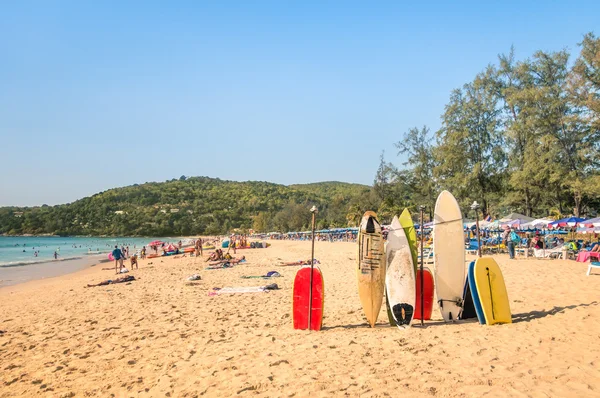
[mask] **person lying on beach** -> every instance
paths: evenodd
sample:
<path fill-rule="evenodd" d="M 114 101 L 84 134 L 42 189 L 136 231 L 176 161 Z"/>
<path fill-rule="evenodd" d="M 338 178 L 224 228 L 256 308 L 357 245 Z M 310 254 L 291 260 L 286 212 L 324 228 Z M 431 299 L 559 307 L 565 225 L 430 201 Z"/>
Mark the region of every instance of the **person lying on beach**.
<path fill-rule="evenodd" d="M 94 287 L 103 286 L 111 284 L 122 283 L 130 282 L 135 280 L 135 278 L 133 275 L 130 275 L 118 278 L 117 278 L 113 280 L 109 280 L 103 281 L 97 284 L 89 284 L 85 287 Z"/>
<path fill-rule="evenodd" d="M 235 258 L 218 260 L 210 262 L 208 265 L 217 265 L 226 263 L 235 264 L 241 263 L 246 261 L 245 256 L 241 256 L 243 257 L 239 259 Z"/>
<path fill-rule="evenodd" d="M 282 265 L 288 266 L 299 265 L 310 265 L 311 263 L 311 259 L 306 259 L 308 260 L 299 260 L 294 262 L 290 262 L 279 264 Z M 314 264 L 320 264 L 320 262 L 316 259 L 314 259 Z"/>

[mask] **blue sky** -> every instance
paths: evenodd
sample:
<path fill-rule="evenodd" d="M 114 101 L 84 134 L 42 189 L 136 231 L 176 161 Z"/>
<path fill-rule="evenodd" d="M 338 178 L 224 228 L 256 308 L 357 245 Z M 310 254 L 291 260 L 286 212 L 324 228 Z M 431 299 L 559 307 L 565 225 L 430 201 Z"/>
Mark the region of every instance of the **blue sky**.
<path fill-rule="evenodd" d="M 0 194 L 0 205 L 33 205 L 64 203 L 117 186 L 199 175 L 235 180 L 260 180 L 286 184 L 334 180 L 371 184 L 383 149 L 388 160 L 400 164 L 393 145 L 409 127 L 427 125 L 436 130 L 451 90 L 467 82 L 514 44 L 518 59 L 529 57 L 535 51 L 569 49 L 576 55 L 583 33 L 599 29 L 600 2 L 427 2 L 302 2 L 98 1 L 22 1 L 0 3 L 0 164 L 6 175 Z"/>

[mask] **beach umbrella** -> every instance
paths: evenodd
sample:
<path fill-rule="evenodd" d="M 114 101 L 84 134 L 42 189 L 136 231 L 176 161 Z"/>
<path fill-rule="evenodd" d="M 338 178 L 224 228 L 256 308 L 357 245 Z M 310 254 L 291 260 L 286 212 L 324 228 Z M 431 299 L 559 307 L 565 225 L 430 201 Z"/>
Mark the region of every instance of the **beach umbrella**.
<path fill-rule="evenodd" d="M 147 245 L 152 246 L 158 246 L 163 244 L 165 242 L 163 242 L 159 240 L 156 240 L 151 242 Z"/>
<path fill-rule="evenodd" d="M 543 219 L 536 219 L 520 225 L 521 230 L 522 229 L 533 229 L 547 227 L 549 223 L 550 223 L 554 220 L 547 219 L 541 218 Z"/>
<path fill-rule="evenodd" d="M 483 228 L 480 223 L 480 228 L 486 230 L 490 231 L 491 230 L 497 230 L 500 228 L 501 222 L 498 220 L 486 224 Z"/>
<path fill-rule="evenodd" d="M 533 221 L 534 219 L 525 215 L 518 213 L 510 213 L 510 214 L 500 219 L 501 222 L 508 222 L 517 220 L 521 220 L 524 222 L 522 223 Z"/>
<path fill-rule="evenodd" d="M 578 226 L 582 226 L 590 228 L 593 227 L 600 227 L 600 217 L 596 217 L 598 218 L 594 218 L 583 221 L 578 223 Z"/>
<path fill-rule="evenodd" d="M 576 217 L 570 217 L 563 219 L 559 220 L 549 223 L 548 226 L 553 228 L 566 227 L 573 227 L 582 222 L 586 220 L 585 219 Z"/>
<path fill-rule="evenodd" d="M 576 229 L 576 233 L 586 234 L 589 233 L 593 233 L 595 232 L 595 228 L 593 227 L 588 227 L 582 226 L 584 227 L 579 227 Z"/>

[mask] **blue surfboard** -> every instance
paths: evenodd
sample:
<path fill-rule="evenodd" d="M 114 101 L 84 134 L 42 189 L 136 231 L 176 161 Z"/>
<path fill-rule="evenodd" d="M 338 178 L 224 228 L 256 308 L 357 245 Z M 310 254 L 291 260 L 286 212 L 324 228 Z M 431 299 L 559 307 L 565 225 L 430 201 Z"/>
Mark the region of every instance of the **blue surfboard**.
<path fill-rule="evenodd" d="M 468 269 L 468 273 L 467 277 L 474 305 L 478 320 L 479 320 L 480 324 L 486 324 L 485 318 L 479 297 L 478 291 L 476 285 L 474 277 L 474 271 L 475 261 L 472 261 L 469 265 Z"/>

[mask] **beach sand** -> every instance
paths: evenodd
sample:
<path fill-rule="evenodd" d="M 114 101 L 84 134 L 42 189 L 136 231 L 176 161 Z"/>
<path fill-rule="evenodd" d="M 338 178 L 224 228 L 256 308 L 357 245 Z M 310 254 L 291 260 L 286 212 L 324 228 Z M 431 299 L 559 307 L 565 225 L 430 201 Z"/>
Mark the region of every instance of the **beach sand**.
<path fill-rule="evenodd" d="M 600 396 L 600 349 L 596 340 L 600 335 L 600 275 L 585 276 L 587 265 L 568 260 L 509 260 L 507 255 L 495 256 L 506 278 L 514 324 L 483 326 L 472 320 L 445 325 L 437 309 L 425 328 L 415 327 L 402 331 L 387 325 L 384 305 L 376 329 L 367 327 L 357 293 L 355 272 L 356 244 L 316 242 L 316 258 L 320 260 L 326 287 L 324 327 L 320 332 L 295 331 L 291 324 L 292 281 L 298 267 L 277 267 L 276 262 L 310 258 L 310 242 L 273 241 L 270 248 L 237 251 L 248 258 L 248 263 L 224 270 L 204 270 L 205 265 L 190 258 L 141 260 L 141 268 L 130 273 L 139 279 L 131 283 L 88 288 L 82 286 L 114 277 L 114 272 L 101 270 L 106 264 L 63 276 L 0 289 L 0 379 L 0 397 L 25 396 L 117 396 L 188 397 L 203 396 L 363 396 L 367 397 L 400 396 Z M 213 287 L 257 286 L 275 282 L 282 289 L 266 293 L 208 296 Z M 239 278 L 243 275 L 261 275 L 276 269 L 284 276 L 271 280 Z M 198 272 L 203 280 L 189 284 L 185 277 Z"/>

